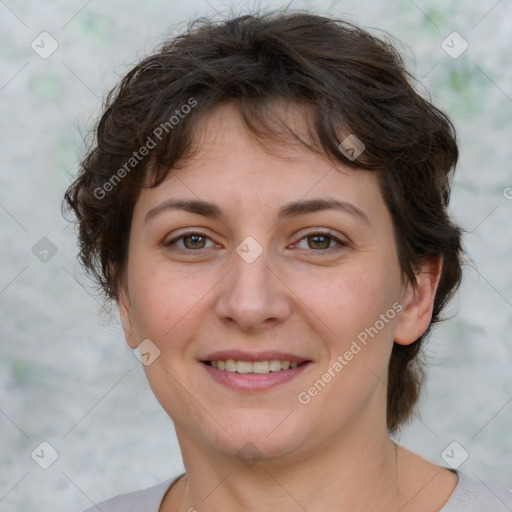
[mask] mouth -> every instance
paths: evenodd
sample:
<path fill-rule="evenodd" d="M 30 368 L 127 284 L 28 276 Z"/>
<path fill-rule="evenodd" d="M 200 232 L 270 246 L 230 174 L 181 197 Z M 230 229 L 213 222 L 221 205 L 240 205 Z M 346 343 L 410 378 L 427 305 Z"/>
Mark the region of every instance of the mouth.
<path fill-rule="evenodd" d="M 228 357 L 226 351 L 213 354 L 206 359 L 199 362 L 212 382 L 217 383 L 239 392 L 249 392 L 264 391 L 291 381 L 307 371 L 314 364 L 312 360 L 289 354 L 278 352 L 269 352 L 253 354 L 230 351 L 229 355 L 235 357 Z"/>
<path fill-rule="evenodd" d="M 311 362 L 310 360 L 306 360 L 299 362 L 287 360 L 274 359 L 257 361 L 249 361 L 229 359 L 224 360 L 220 359 L 213 360 L 201 361 L 204 364 L 220 371 L 229 372 L 235 372 L 241 374 L 267 374 L 271 372 L 289 371 Z"/>

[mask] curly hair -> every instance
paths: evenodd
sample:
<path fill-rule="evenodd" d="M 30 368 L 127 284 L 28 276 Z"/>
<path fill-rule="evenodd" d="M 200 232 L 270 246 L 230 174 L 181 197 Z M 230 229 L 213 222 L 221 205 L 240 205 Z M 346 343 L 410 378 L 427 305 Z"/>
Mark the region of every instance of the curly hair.
<path fill-rule="evenodd" d="M 154 53 L 140 61 L 108 94 L 101 117 L 95 129 L 95 139 L 81 163 L 79 173 L 64 195 L 63 208 L 74 212 L 78 226 L 79 261 L 109 301 L 116 301 L 126 266 L 129 237 L 134 206 L 142 187 L 156 187 L 194 151 L 194 128 L 204 114 L 225 101 L 237 101 L 245 125 L 261 140 L 277 140 L 275 100 L 307 108 L 308 137 L 307 141 L 285 126 L 292 136 L 313 151 L 348 166 L 377 172 L 380 190 L 393 219 L 394 234 L 402 279 L 415 287 L 417 270 L 430 258 L 442 257 L 443 265 L 430 323 L 425 333 L 409 346 L 394 343 L 389 363 L 387 399 L 387 427 L 392 435 L 411 418 L 426 372 L 420 348 L 445 307 L 458 288 L 462 279 L 463 251 L 461 241 L 463 230 L 455 224 L 448 213 L 450 183 L 458 158 L 455 129 L 448 117 L 413 89 L 413 79 L 390 38 L 382 39 L 348 22 L 303 11 L 292 12 L 275 11 L 237 16 L 215 21 L 203 18 L 191 22 L 183 33 L 162 43 Z M 339 131 L 356 137 L 366 148 L 356 159 L 340 146 Z"/>

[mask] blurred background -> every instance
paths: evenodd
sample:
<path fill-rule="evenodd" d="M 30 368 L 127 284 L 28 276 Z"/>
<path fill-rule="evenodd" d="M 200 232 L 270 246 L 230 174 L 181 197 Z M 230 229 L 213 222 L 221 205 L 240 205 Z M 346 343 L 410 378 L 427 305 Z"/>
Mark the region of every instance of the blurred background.
<path fill-rule="evenodd" d="M 75 229 L 61 216 L 61 199 L 84 153 L 83 137 L 93 128 L 105 96 L 123 74 L 167 36 L 178 33 L 195 17 L 279 7 L 307 8 L 321 14 L 333 14 L 372 30 L 385 30 L 402 42 L 399 48 L 418 83 L 416 88 L 450 116 L 458 131 L 461 155 L 453 186 L 452 211 L 457 221 L 468 231 L 464 243 L 471 257 L 461 290 L 445 314 L 452 318 L 436 328 L 425 350 L 431 368 L 416 418 L 396 441 L 437 464 L 447 466 L 450 459 L 471 477 L 512 486 L 512 59 L 512 3 L 507 1 L 383 0 L 338 1 L 334 0 L 235 2 L 192 0 L 185 2 L 156 0 L 58 1 L 0 0 L 0 447 L 0 512 L 69 510 L 78 512 L 109 496 L 155 485 L 182 472 L 183 466 L 172 423 L 153 396 L 139 362 L 124 340 L 119 322 L 100 314 L 101 303 L 78 265 Z"/>

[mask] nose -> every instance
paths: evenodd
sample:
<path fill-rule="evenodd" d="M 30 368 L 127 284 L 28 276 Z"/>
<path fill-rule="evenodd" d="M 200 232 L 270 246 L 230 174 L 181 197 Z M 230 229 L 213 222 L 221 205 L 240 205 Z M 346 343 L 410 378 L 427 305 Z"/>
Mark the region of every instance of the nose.
<path fill-rule="evenodd" d="M 247 246 L 242 243 L 230 258 L 230 269 L 220 284 L 221 289 L 216 306 L 216 313 L 223 322 L 235 323 L 244 332 L 265 330 L 282 322 L 289 316 L 291 308 L 289 289 L 280 277 L 276 263 L 271 261 L 267 250 L 263 250 L 254 260 L 255 254 L 250 253 L 255 250 L 254 244 Z"/>

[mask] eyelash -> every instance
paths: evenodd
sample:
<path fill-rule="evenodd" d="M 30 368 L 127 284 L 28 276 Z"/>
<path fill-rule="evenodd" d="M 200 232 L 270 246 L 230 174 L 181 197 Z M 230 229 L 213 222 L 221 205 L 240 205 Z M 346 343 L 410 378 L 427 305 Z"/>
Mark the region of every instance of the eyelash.
<path fill-rule="evenodd" d="M 331 251 L 335 251 L 347 246 L 347 244 L 338 238 L 334 236 L 331 232 L 327 231 L 314 231 L 303 236 L 299 241 L 300 242 L 305 239 L 316 236 L 321 236 L 326 237 L 338 243 L 340 247 L 336 248 L 320 249 L 317 250 L 313 249 L 309 249 L 312 251 L 322 253 L 330 253 Z M 195 231 L 186 232 L 164 244 L 166 247 L 170 247 L 180 240 L 187 237 L 196 235 L 204 238 L 210 240 L 210 238 L 205 234 L 201 232 Z M 198 252 L 209 248 L 187 249 L 177 248 L 179 249 L 172 249 L 181 252 Z"/>

